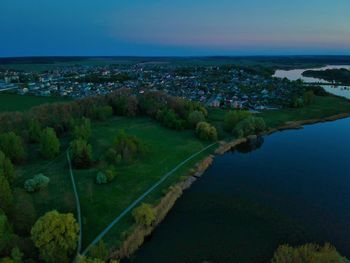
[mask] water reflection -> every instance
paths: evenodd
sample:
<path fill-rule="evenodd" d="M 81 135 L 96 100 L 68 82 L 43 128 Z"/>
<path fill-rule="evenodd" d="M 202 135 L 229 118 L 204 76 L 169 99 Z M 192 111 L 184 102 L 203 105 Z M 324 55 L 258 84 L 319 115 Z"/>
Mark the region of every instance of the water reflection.
<path fill-rule="evenodd" d="M 249 153 L 257 150 L 262 147 L 262 146 L 264 142 L 264 137 L 260 136 L 255 136 L 257 137 L 251 137 L 244 143 L 242 143 L 233 148 L 232 148 L 230 152 L 233 153 L 237 152 L 240 153 Z"/>

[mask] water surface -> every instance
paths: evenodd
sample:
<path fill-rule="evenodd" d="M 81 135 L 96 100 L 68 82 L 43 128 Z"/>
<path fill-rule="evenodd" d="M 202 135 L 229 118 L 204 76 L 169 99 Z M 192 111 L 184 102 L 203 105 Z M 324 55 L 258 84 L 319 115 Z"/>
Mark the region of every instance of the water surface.
<path fill-rule="evenodd" d="M 329 83 L 329 85 L 321 85 L 326 91 L 332 94 L 350 99 L 350 87 L 348 86 L 335 86 L 325 80 L 311 77 L 306 77 L 302 75 L 303 72 L 307 70 L 318 70 L 337 69 L 344 68 L 350 70 L 350 66 L 348 65 L 330 65 L 325 67 L 317 68 L 302 69 L 284 70 L 276 70 L 274 77 L 285 78 L 286 78 L 293 81 L 300 79 L 307 83 Z"/>
<path fill-rule="evenodd" d="M 233 262 L 246 263 L 268 262 L 279 244 L 288 243 L 295 245 L 311 242 L 332 242 L 344 256 L 350 257 L 350 166 L 349 162 L 350 150 L 350 118 L 337 121 L 307 126 L 303 129 L 275 133 L 260 140 L 251 147 L 245 144 L 233 151 L 222 156 L 217 156 L 213 164 L 205 173 L 178 201 L 165 219 L 150 238 L 129 262 L 170 262 Z"/>

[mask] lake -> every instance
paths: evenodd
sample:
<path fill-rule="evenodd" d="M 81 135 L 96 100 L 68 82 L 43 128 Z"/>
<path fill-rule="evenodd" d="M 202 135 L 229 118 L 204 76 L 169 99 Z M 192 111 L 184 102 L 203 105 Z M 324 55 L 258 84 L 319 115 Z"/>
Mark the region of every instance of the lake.
<path fill-rule="evenodd" d="M 345 256 L 350 257 L 350 167 L 349 163 L 350 149 L 350 118 L 307 126 L 303 129 L 278 132 L 260 139 L 253 143 L 241 145 L 231 152 L 216 157 L 213 164 L 193 186 L 185 192 L 165 219 L 156 229 L 150 238 L 128 262 L 166 263 L 179 262 L 231 262 L 247 263 L 268 262 L 278 245 L 286 243 L 298 245 L 308 242 L 331 242 Z"/>
<path fill-rule="evenodd" d="M 326 81 L 321 79 L 310 77 L 306 77 L 302 75 L 303 72 L 307 70 L 318 70 L 337 69 L 344 68 L 350 70 L 350 66 L 348 65 L 330 65 L 325 67 L 317 68 L 302 69 L 284 70 L 276 70 L 274 77 L 285 78 L 286 78 L 293 81 L 296 80 L 301 79 L 306 82 L 309 83 L 318 83 L 316 82 L 325 83 L 329 83 Z M 321 85 L 326 91 L 332 94 L 350 99 L 350 87 L 348 86 L 335 86 L 330 83 L 328 84 L 330 85 Z"/>

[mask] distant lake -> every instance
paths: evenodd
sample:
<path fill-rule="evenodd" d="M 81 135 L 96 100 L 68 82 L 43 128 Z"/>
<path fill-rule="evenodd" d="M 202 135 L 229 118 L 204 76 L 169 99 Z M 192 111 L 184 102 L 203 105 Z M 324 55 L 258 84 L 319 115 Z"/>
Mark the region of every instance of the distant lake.
<path fill-rule="evenodd" d="M 311 83 L 319 82 L 322 83 L 329 83 L 329 85 L 321 85 L 326 91 L 332 94 L 350 99 L 350 87 L 348 86 L 335 86 L 325 80 L 311 77 L 306 77 L 302 75 L 303 72 L 307 70 L 316 70 L 337 69 L 344 68 L 350 70 L 350 66 L 348 65 L 331 65 L 320 68 L 299 69 L 289 70 L 277 70 L 274 75 L 274 77 L 285 78 L 286 78 L 293 81 L 296 80 L 301 79 L 306 82 Z"/>
<path fill-rule="evenodd" d="M 129 262 L 142 263 L 204 262 L 221 263 L 229 262 L 250 263 L 268 262 L 278 245 L 286 243 L 298 245 L 308 242 L 331 242 L 345 256 L 350 257 L 350 167 L 349 163 L 350 149 L 350 118 L 307 126 L 303 129 L 279 132 L 260 139 L 254 143 L 242 145 L 235 150 L 224 155 L 216 157 L 213 164 L 205 173 L 177 202 L 164 221 L 156 229 L 150 238 Z"/>

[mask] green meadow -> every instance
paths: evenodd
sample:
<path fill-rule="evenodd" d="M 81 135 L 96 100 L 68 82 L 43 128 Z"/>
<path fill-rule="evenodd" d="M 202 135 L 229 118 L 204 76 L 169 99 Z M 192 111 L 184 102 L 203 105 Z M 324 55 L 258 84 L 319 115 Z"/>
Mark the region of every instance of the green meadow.
<path fill-rule="evenodd" d="M 4 92 L 0 92 L 0 112 L 22 111 L 28 110 L 29 109 L 35 106 L 41 105 L 42 104 L 60 102 L 65 101 L 69 101 L 69 99 L 68 98 L 56 97 L 44 97 L 36 96 L 22 95 L 11 93 Z"/>

